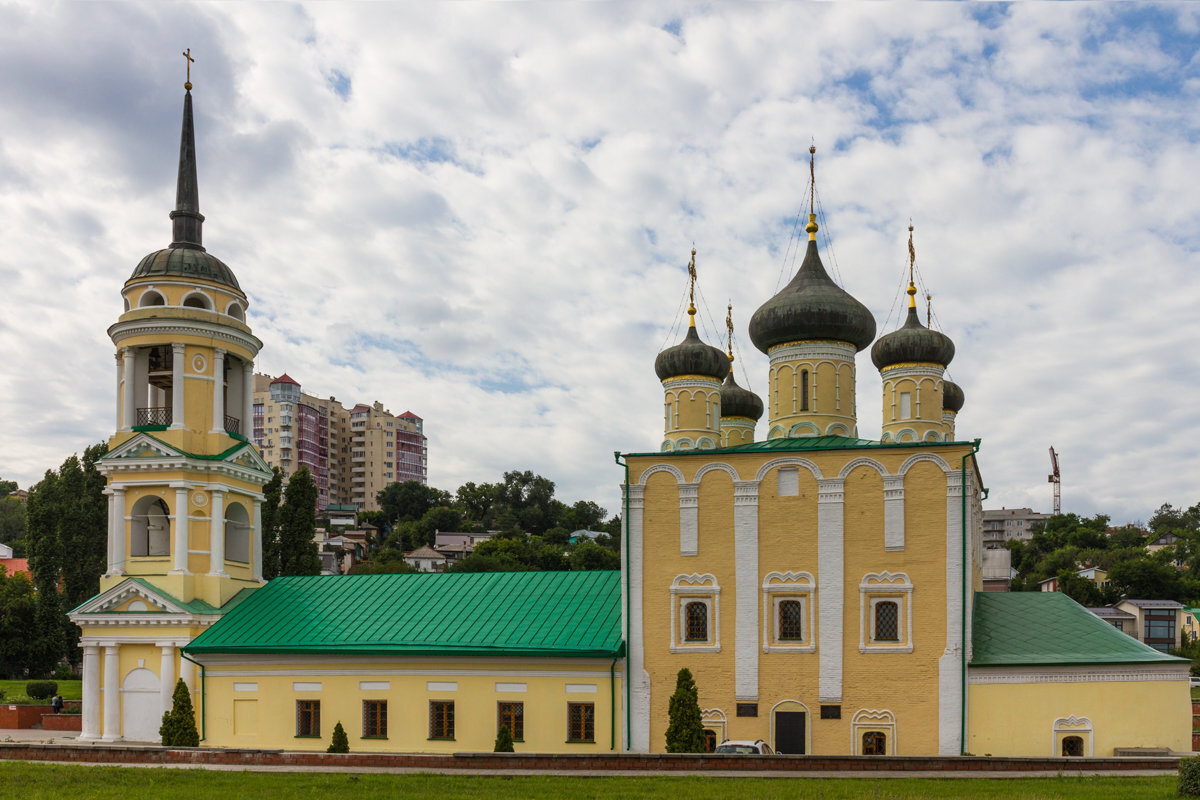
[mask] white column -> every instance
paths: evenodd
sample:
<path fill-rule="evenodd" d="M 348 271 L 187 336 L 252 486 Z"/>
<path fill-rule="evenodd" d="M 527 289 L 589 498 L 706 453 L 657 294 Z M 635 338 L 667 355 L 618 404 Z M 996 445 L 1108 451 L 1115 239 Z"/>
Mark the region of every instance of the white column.
<path fill-rule="evenodd" d="M 211 433 L 224 433 L 225 400 L 224 365 L 226 350 L 218 348 L 213 351 L 214 388 L 213 393 L 213 419 Z"/>
<path fill-rule="evenodd" d="M 758 668 L 759 664 L 759 613 L 761 584 L 759 574 L 758 511 L 758 481 L 737 481 L 734 485 L 734 536 L 736 620 L 735 647 L 735 699 L 739 701 L 756 702 L 759 698 Z"/>
<path fill-rule="evenodd" d="M 116 566 L 114 558 L 114 532 L 117 527 L 114 520 L 114 505 L 115 499 L 113 490 L 107 487 L 101 491 L 107 498 L 107 524 L 106 528 L 107 564 L 105 575 L 111 575 L 116 574 Z"/>
<path fill-rule="evenodd" d="M 224 497 L 225 493 L 223 489 L 213 489 L 211 493 L 210 556 L 210 567 L 208 575 L 226 576 L 224 567 Z"/>
<path fill-rule="evenodd" d="M 818 479 L 818 564 L 819 630 L 818 635 L 819 701 L 823 703 L 840 703 L 842 698 L 843 655 L 842 651 L 844 595 L 844 480 L 840 478 Z"/>
<path fill-rule="evenodd" d="M 116 644 L 105 644 L 104 649 L 104 669 L 103 692 L 104 703 L 103 722 L 103 739 L 109 741 L 120 739 L 121 702 L 118 652 L 119 648 Z"/>
<path fill-rule="evenodd" d="M 174 566 L 172 572 L 179 574 L 188 574 L 189 524 L 190 507 L 189 502 L 189 491 L 186 484 L 171 483 L 171 487 L 176 490 L 175 509 L 175 532 L 173 546 Z"/>
<path fill-rule="evenodd" d="M 181 655 L 180 662 L 180 677 L 193 693 L 195 690 L 195 664 Z"/>
<path fill-rule="evenodd" d="M 903 551 L 905 543 L 904 486 L 904 476 L 885 476 L 883 480 L 884 490 L 885 549 L 889 551 Z"/>
<path fill-rule="evenodd" d="M 125 487 L 112 486 L 113 498 L 113 515 L 109 535 L 112 552 L 112 567 L 109 574 L 119 575 L 125 573 L 128 523 L 126 515 L 125 492 Z"/>
<path fill-rule="evenodd" d="M 628 495 L 626 503 L 627 516 L 625 533 L 626 539 L 622 561 L 623 579 L 627 580 L 629 591 L 622 596 L 624 617 L 629 632 L 628 673 L 626 679 L 630 681 L 630 716 L 632 730 L 627 731 L 630 750 L 634 752 L 649 752 L 650 744 L 649 722 L 650 716 L 650 681 L 644 665 L 643 596 L 644 589 L 643 572 L 643 529 L 644 485 L 624 487 Z"/>
<path fill-rule="evenodd" d="M 947 474 L 946 583 L 946 644 L 944 653 L 939 660 L 939 755 L 958 755 L 963 745 L 961 739 L 963 727 L 962 642 L 963 543 L 962 538 L 962 487 L 961 472 L 951 469 Z"/>
<path fill-rule="evenodd" d="M 101 737 L 100 716 L 100 649 L 98 645 L 89 644 L 83 646 L 82 713 L 81 740 L 95 740 Z"/>
<path fill-rule="evenodd" d="M 253 520 L 251 534 L 251 545 L 252 549 L 251 560 L 252 580 L 261 581 L 263 576 L 262 517 L 261 510 L 262 498 L 255 498 L 253 502 Z"/>
<path fill-rule="evenodd" d="M 243 407 L 241 425 L 241 434 L 249 441 L 253 442 L 253 394 L 254 376 L 253 372 L 254 366 L 252 361 L 243 361 Z"/>
<path fill-rule="evenodd" d="M 175 429 L 181 429 L 185 428 L 184 419 L 184 363 L 186 347 L 181 343 L 172 343 L 173 354 L 172 363 L 172 422 L 170 428 Z"/>
<path fill-rule="evenodd" d="M 680 556 L 696 556 L 698 552 L 698 483 L 681 483 L 678 487 L 679 491 L 680 537 Z"/>
<path fill-rule="evenodd" d="M 115 400 L 116 404 L 115 413 L 115 430 L 121 431 L 124 427 L 122 421 L 123 408 L 124 404 L 123 389 L 123 374 L 122 351 L 118 350 L 114 355 L 116 370 L 116 391 Z"/>
<path fill-rule="evenodd" d="M 136 400 L 135 395 L 136 375 L 137 371 L 136 366 L 137 358 L 135 349 L 131 347 L 126 347 L 121 349 L 123 354 L 122 365 L 122 371 L 124 380 L 123 393 L 123 400 L 124 410 L 122 422 L 120 431 L 130 431 L 136 421 Z"/>
<path fill-rule="evenodd" d="M 175 647 L 173 642 L 159 642 L 158 645 L 161 649 L 160 676 L 160 689 L 161 709 L 164 714 L 171 710 L 176 680 L 175 673 Z"/>

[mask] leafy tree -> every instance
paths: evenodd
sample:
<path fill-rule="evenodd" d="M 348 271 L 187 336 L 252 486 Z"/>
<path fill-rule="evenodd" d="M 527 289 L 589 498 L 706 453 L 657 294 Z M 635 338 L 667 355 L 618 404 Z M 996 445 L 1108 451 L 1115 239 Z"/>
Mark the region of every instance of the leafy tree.
<path fill-rule="evenodd" d="M 284 496 L 284 501 L 279 510 L 279 532 L 280 576 L 319 575 L 321 564 L 314 538 L 317 491 L 308 467 L 302 467 L 290 475 Z"/>
<path fill-rule="evenodd" d="M 338 721 L 335 725 L 332 735 L 331 743 L 327 750 L 330 753 L 350 753 L 348 737 L 340 721 Z"/>
<path fill-rule="evenodd" d="M 398 522 L 407 522 L 420 520 L 432 507 L 449 505 L 452 499 L 447 492 L 428 486 L 417 481 L 405 481 L 390 484 L 377 494 L 377 501 L 384 515 L 385 524 L 390 526 Z"/>
<path fill-rule="evenodd" d="M 179 678 L 174 689 L 172 709 L 164 713 L 160 729 L 161 744 L 165 747 L 199 747 L 199 738 L 189 689 L 183 680 Z"/>
<path fill-rule="evenodd" d="M 698 699 L 698 691 L 690 670 L 682 667 L 677 676 L 677 688 L 669 700 L 669 722 L 666 734 L 666 750 L 670 753 L 705 753 L 706 748 Z"/>
<path fill-rule="evenodd" d="M 620 558 L 619 554 L 590 540 L 585 540 L 575 545 L 570 552 L 569 561 L 572 570 L 615 570 L 620 568 Z"/>
<path fill-rule="evenodd" d="M 600 530 L 604 522 L 606 510 L 595 503 L 596 502 L 580 500 L 565 510 L 560 519 L 560 525 L 569 531 L 582 530 Z"/>
<path fill-rule="evenodd" d="M 18 489 L 18 484 L 14 481 L 0 480 L 0 498 L 5 498 L 7 497 Z"/>
<path fill-rule="evenodd" d="M 467 519 L 478 522 L 483 530 L 487 530 L 491 520 L 490 514 L 494 505 L 498 504 L 501 494 L 499 485 L 486 483 L 477 485 L 473 482 L 466 482 L 456 491 L 456 504 L 462 511 Z"/>
<path fill-rule="evenodd" d="M 25 547 L 24 539 L 26 532 L 26 505 L 15 497 L 7 496 L 0 496 L 0 543 L 8 544 L 14 548 L 14 557 L 24 557 Z M 12 482 L 0 482 L 1 485 Z"/>
<path fill-rule="evenodd" d="M 26 574 L 20 573 L 9 576 L 4 568 L 0 566 L 0 677 L 11 679 L 24 676 L 30 669 L 40 637 L 30 634 L 37 631 L 36 620 L 37 607 L 33 585 Z"/>
<path fill-rule="evenodd" d="M 404 552 L 390 547 L 378 550 L 372 553 L 368 559 L 358 563 L 350 570 L 350 574 L 382 574 L 415 573 L 419 570 L 403 560 Z"/>
<path fill-rule="evenodd" d="M 280 548 L 280 533 L 279 529 L 283 474 L 281 468 L 273 467 L 273 476 L 263 488 L 264 499 L 261 506 L 262 559 L 263 557 L 262 573 L 265 580 L 270 580 L 280 574 L 281 555 Z"/>
<path fill-rule="evenodd" d="M 1142 599 L 1171 599 L 1183 601 L 1194 591 L 1183 579 L 1180 573 L 1170 564 L 1160 563 L 1150 559 L 1137 559 L 1114 564 L 1108 572 L 1108 580 L 1115 590 L 1128 597 Z"/>
<path fill-rule="evenodd" d="M 500 726 L 494 746 L 494 752 L 514 752 L 514 744 L 511 732 L 507 723 Z"/>

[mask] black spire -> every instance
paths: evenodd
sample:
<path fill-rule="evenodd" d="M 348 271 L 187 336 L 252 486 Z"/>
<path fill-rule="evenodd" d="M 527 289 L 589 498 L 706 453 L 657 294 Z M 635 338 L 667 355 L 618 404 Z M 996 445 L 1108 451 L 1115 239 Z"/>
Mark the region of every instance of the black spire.
<path fill-rule="evenodd" d="M 202 240 L 202 224 L 205 218 L 199 211 L 196 154 L 190 80 L 186 85 L 182 126 L 177 188 L 176 208 L 169 214 L 173 224 L 173 239 L 169 248 L 183 248 L 203 251 Z"/>

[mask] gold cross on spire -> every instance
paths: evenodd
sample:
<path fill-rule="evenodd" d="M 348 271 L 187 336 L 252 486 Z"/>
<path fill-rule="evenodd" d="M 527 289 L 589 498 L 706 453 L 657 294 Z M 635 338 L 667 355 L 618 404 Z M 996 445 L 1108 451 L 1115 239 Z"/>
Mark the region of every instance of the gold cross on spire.
<path fill-rule="evenodd" d="M 696 251 L 694 245 L 691 251 L 691 259 L 688 266 L 689 278 L 689 306 L 688 311 L 690 318 L 690 327 L 695 327 L 695 318 L 696 310 L 694 302 L 694 291 L 697 275 L 695 261 Z"/>
<path fill-rule="evenodd" d="M 190 81 L 190 65 L 196 60 L 190 56 L 190 48 L 189 48 L 182 53 L 187 61 L 187 74 L 185 86 L 185 89 L 190 91 L 192 89 L 192 85 Z"/>
<path fill-rule="evenodd" d="M 913 239 L 913 232 L 914 228 L 910 218 L 910 224 L 908 228 L 909 234 L 908 248 L 910 259 L 910 282 L 907 290 L 910 308 L 915 308 L 915 296 L 916 292 L 914 280 L 915 250 Z"/>
<path fill-rule="evenodd" d="M 734 359 L 732 349 L 732 337 L 734 330 L 732 319 L 732 306 L 730 301 L 727 307 L 727 316 L 726 320 L 728 349 L 728 357 L 731 363 Z"/>

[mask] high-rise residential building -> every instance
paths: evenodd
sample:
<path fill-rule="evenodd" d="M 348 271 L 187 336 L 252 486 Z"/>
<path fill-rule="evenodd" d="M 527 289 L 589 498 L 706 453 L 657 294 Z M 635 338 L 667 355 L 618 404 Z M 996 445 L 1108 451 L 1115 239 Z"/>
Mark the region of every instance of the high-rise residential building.
<path fill-rule="evenodd" d="M 299 383 L 285 373 L 277 378 L 261 374 L 254 375 L 254 440 L 267 462 L 288 474 L 307 465 L 317 486 L 319 510 L 331 505 L 354 505 L 360 510 L 378 510 L 377 494 L 390 483 L 412 480 L 427 482 L 427 445 L 421 418 L 409 411 L 397 417 L 379 403 L 359 404 L 348 410 L 333 397 L 323 398 L 303 392 Z"/>

